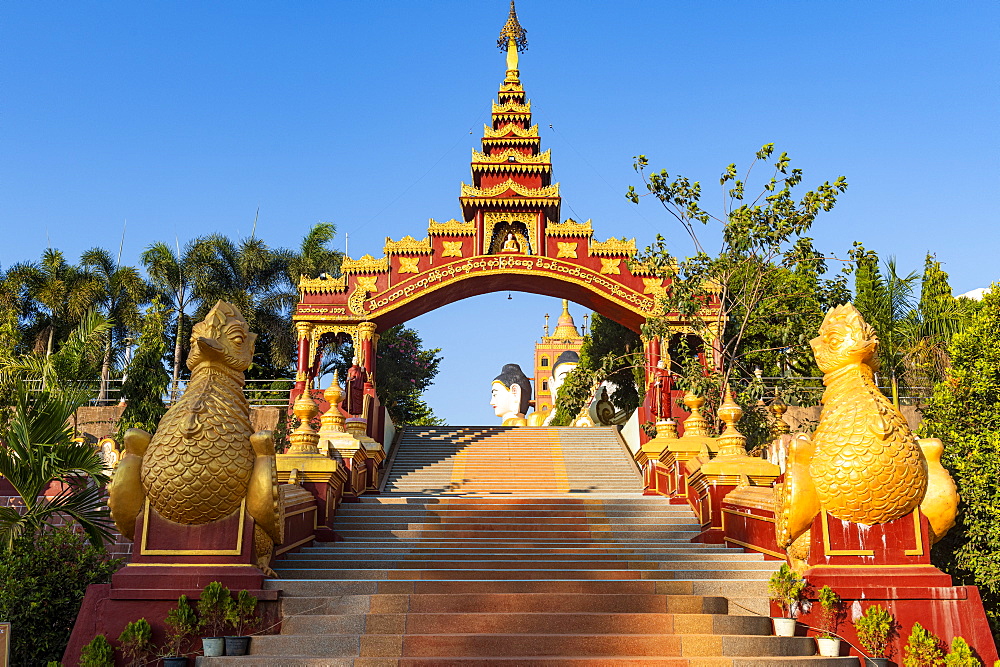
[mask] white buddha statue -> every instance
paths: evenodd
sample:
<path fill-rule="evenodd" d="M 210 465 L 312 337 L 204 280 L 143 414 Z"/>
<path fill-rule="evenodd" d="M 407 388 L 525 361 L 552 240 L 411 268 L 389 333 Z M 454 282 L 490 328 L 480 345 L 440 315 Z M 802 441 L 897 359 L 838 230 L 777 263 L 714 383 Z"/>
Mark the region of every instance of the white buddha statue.
<path fill-rule="evenodd" d="M 502 419 L 504 426 L 524 426 L 528 424 L 525 415 L 529 408 L 532 394 L 531 383 L 518 364 L 505 364 L 501 373 L 494 379 L 491 389 L 491 405 L 496 415 Z"/>

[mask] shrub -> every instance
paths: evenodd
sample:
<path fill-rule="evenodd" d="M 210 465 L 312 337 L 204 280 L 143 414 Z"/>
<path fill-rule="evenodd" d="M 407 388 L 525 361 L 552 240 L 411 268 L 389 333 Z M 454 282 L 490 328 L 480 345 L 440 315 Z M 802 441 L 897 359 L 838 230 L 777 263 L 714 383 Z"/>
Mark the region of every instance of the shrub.
<path fill-rule="evenodd" d="M 197 605 L 200 628 L 208 630 L 209 636 L 216 637 L 223 635 L 226 624 L 227 614 L 232 606 L 233 602 L 229 589 L 225 587 L 219 582 L 211 582 L 203 589 Z"/>
<path fill-rule="evenodd" d="M 103 634 L 99 634 L 86 645 L 82 649 L 79 663 L 80 667 L 114 667 L 114 649 Z"/>
<path fill-rule="evenodd" d="M 783 564 L 779 570 L 774 572 L 770 578 L 768 586 L 770 599 L 776 603 L 788 617 L 794 617 L 793 611 L 806 586 L 805 580 L 799 577 L 787 564 Z"/>
<path fill-rule="evenodd" d="M 230 604 L 227 610 L 225 619 L 227 623 L 234 631 L 237 636 L 244 636 L 248 630 L 254 626 L 259 620 L 255 613 L 257 602 L 257 598 L 245 590 L 241 590 L 238 595 L 234 603 Z"/>
<path fill-rule="evenodd" d="M 144 617 L 136 621 L 128 623 L 118 638 L 123 653 L 130 667 L 137 667 L 146 663 L 152 648 L 152 630 L 150 625 Z"/>
<path fill-rule="evenodd" d="M 952 642 L 951 649 L 944 659 L 944 665 L 947 667 L 980 667 L 983 663 L 973 655 L 972 649 L 962 637 L 955 637 Z"/>
<path fill-rule="evenodd" d="M 11 638 L 11 664 L 28 665 L 43 665 L 62 658 L 88 585 L 108 582 L 112 573 L 120 567 L 122 561 L 110 559 L 104 550 L 90 545 L 84 536 L 76 534 L 68 529 L 41 532 L 30 539 L 24 538 L 17 541 L 11 550 L 0 553 L 0 618 L 13 624 L 16 629 Z"/>
<path fill-rule="evenodd" d="M 904 667 L 937 667 L 943 664 L 944 658 L 940 639 L 921 626 L 920 623 L 914 623 L 906 645 L 904 649 Z"/>
<path fill-rule="evenodd" d="M 890 639 L 894 636 L 896 623 L 891 613 L 879 604 L 875 604 L 867 608 L 862 615 L 854 623 L 860 643 L 871 658 L 887 658 L 891 646 Z"/>
<path fill-rule="evenodd" d="M 818 592 L 818 598 L 821 608 L 820 618 L 822 629 L 822 637 L 833 638 L 836 632 L 839 622 L 842 610 L 840 597 L 828 586 L 824 585 Z"/>
<path fill-rule="evenodd" d="M 165 620 L 167 628 L 167 634 L 161 657 L 178 657 L 184 654 L 185 645 L 198 629 L 199 625 L 198 619 L 194 611 L 191 607 L 186 596 L 180 595 L 177 607 L 169 611 Z"/>

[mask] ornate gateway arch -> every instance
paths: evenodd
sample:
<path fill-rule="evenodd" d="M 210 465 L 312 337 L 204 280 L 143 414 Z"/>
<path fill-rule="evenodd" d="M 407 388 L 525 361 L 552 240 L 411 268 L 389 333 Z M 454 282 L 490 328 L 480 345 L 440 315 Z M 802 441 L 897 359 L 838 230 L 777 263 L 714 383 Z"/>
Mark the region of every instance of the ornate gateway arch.
<path fill-rule="evenodd" d="M 440 222 L 430 219 L 424 238 L 386 239 L 383 257 L 344 258 L 339 278 L 300 278 L 300 300 L 294 316 L 298 333 L 299 359 L 295 396 L 315 378 L 323 346 L 352 337 L 369 378 L 375 378 L 374 355 L 377 332 L 454 301 L 488 292 L 514 290 L 570 299 L 637 331 L 646 320 L 660 314 L 659 300 L 670 282 L 631 262 L 637 250 L 635 239 L 595 240 L 591 221 L 560 220 L 559 184 L 552 182 L 551 150 L 542 151 L 537 124 L 532 124 L 531 105 L 519 80 L 518 55 L 527 45 L 513 8 L 498 42 L 507 54 L 507 71 L 492 108 L 492 124 L 484 126 L 481 150 L 473 150 L 471 165 L 472 184 L 462 184 L 459 198 L 463 219 Z M 647 345 L 647 379 L 655 375 L 661 347 L 656 340 Z M 677 320 L 678 332 L 691 332 L 686 322 Z M 373 387 L 367 392 L 375 402 Z"/>

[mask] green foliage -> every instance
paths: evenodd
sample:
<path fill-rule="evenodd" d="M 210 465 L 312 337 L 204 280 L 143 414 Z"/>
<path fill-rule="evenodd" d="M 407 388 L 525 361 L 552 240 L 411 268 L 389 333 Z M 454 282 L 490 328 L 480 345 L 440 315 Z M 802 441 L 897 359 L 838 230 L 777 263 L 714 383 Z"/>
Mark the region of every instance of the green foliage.
<path fill-rule="evenodd" d="M 666 171 L 647 172 L 648 159 L 638 155 L 634 167 L 643 178 L 648 194 L 640 195 L 631 187 L 627 197 L 637 204 L 641 197 L 652 196 L 679 222 L 692 240 L 696 254 L 682 261 L 668 250 L 662 235 L 632 262 L 672 281 L 662 301 L 663 317 L 649 321 L 642 333 L 668 339 L 671 332 L 671 312 L 690 322 L 702 341 L 715 339 L 716 307 L 728 317 L 718 341 L 721 388 L 733 376 L 747 380 L 756 366 L 771 373 L 810 371 L 813 367 L 808 344 L 827 308 L 842 300 L 847 290 L 843 277 L 825 279 L 826 258 L 816 250 L 807 234 L 819 213 L 831 210 L 848 185 L 843 176 L 796 197 L 803 173 L 791 167 L 786 152 L 775 158 L 756 195 L 747 194 L 748 178 L 755 167 L 765 168 L 775 151 L 772 143 L 762 147 L 741 179 L 734 163 L 728 166 L 719 181 L 725 190 L 722 211 L 716 215 L 701 207 L 701 184 L 680 176 L 672 179 Z M 724 243 L 721 252 L 714 256 L 705 251 L 696 231 L 696 223 L 704 225 L 717 222 Z"/>
<path fill-rule="evenodd" d="M 940 639 L 921 626 L 920 623 L 914 623 L 904 649 L 904 667 L 937 667 L 944 664 L 944 656 Z"/>
<path fill-rule="evenodd" d="M 841 598 L 834 590 L 825 584 L 818 592 L 818 599 L 821 609 L 821 624 L 824 637 L 833 637 L 836 633 L 838 624 L 843 612 Z"/>
<path fill-rule="evenodd" d="M 109 514 L 101 488 L 108 480 L 102 461 L 97 451 L 89 445 L 72 441 L 72 433 L 67 424 L 81 402 L 80 397 L 55 393 L 51 391 L 28 392 L 22 386 L 16 396 L 16 403 L 4 422 L 0 422 L 0 440 L 5 446 L 0 448 L 0 474 L 14 487 L 23 508 L 0 507 L 0 552 L 9 549 L 21 538 L 30 538 L 47 526 L 60 524 L 69 517 L 85 532 L 93 544 L 101 545 L 111 537 Z M 62 489 L 54 496 L 44 497 L 45 492 L 55 483 L 63 483 Z"/>
<path fill-rule="evenodd" d="M 168 344 L 165 331 L 166 313 L 157 300 L 153 305 L 147 309 L 143 323 L 141 336 L 136 350 L 127 370 L 127 375 L 122 385 L 122 398 L 128 403 L 118 423 L 119 442 L 128 428 L 140 428 L 153 433 L 166 410 L 162 398 L 171 381 L 163 364 L 163 360 Z"/>
<path fill-rule="evenodd" d="M 568 425 L 572 423 L 599 384 L 608 381 L 617 387 L 612 398 L 617 409 L 628 411 L 634 410 L 641 404 L 642 398 L 639 391 L 644 390 L 643 348 L 641 339 L 638 334 L 609 318 L 593 313 L 591 321 L 591 327 L 579 352 L 579 364 L 565 379 L 556 398 L 556 411 L 551 425 Z"/>
<path fill-rule="evenodd" d="M 255 613 L 257 605 L 257 598 L 245 590 L 241 590 L 234 601 L 230 604 L 226 612 L 225 619 L 227 623 L 234 631 L 237 636 L 245 636 L 248 630 L 259 622 L 259 618 Z"/>
<path fill-rule="evenodd" d="M 788 617 L 794 617 L 794 608 L 800 599 L 806 587 L 806 581 L 798 576 L 787 564 L 782 564 L 780 569 L 771 574 L 768 584 L 769 598 L 777 604 Z"/>
<path fill-rule="evenodd" d="M 167 634 L 161 657 L 178 657 L 182 655 L 190 639 L 199 629 L 199 621 L 186 596 L 182 594 L 178 600 L 178 606 L 169 611 L 166 617 Z"/>
<path fill-rule="evenodd" d="M 970 646 L 962 637 L 955 637 L 952 642 L 950 650 L 944 658 L 944 665 L 947 667 L 979 667 L 984 663 L 975 657 Z"/>
<path fill-rule="evenodd" d="M 197 604 L 197 609 L 199 620 L 199 628 L 208 630 L 209 636 L 215 637 L 222 636 L 227 620 L 227 615 L 234 604 L 229 589 L 225 587 L 219 582 L 210 582 L 203 590 Z"/>
<path fill-rule="evenodd" d="M 870 657 L 875 658 L 888 658 L 891 647 L 890 641 L 896 633 L 896 622 L 891 613 L 879 604 L 874 604 L 867 608 L 864 612 L 854 623 L 859 642 Z"/>
<path fill-rule="evenodd" d="M 152 629 L 145 617 L 138 620 L 128 623 L 118 638 L 122 651 L 129 667 L 138 667 L 145 664 L 153 649 L 152 638 Z"/>
<path fill-rule="evenodd" d="M 82 648 L 80 659 L 80 667 L 114 667 L 114 649 L 103 633 L 98 635 Z"/>
<path fill-rule="evenodd" d="M 954 335 L 949 348 L 951 367 L 945 380 L 936 385 L 930 403 L 923 409 L 924 417 L 919 430 L 921 436 L 940 438 L 945 446 L 942 462 L 955 481 L 961 501 L 956 526 L 933 548 L 933 562 L 956 579 L 958 584 L 973 584 L 978 586 L 995 635 L 1000 634 L 1000 560 L 996 556 L 1000 551 L 1000 486 L 996 483 L 1000 476 L 1000 286 L 995 285 L 992 293 L 985 296 L 981 306 L 963 331 Z"/>
<path fill-rule="evenodd" d="M 88 544 L 82 536 L 65 529 L 42 532 L 30 538 L 24 537 L 16 541 L 11 549 L 0 552 L 0 618 L 11 623 L 16 630 L 12 635 L 11 656 L 13 665 L 38 665 L 62 658 L 88 585 L 108 582 L 112 573 L 119 568 L 122 562 L 109 559 L 105 551 Z"/>

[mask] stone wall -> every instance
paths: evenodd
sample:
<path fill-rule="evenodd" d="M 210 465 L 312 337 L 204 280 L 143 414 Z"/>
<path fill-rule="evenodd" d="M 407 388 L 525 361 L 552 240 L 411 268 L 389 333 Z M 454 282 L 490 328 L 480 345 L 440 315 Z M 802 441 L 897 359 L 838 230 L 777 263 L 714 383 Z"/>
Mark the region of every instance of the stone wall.
<path fill-rule="evenodd" d="M 785 421 L 789 423 L 792 433 L 803 431 L 811 432 L 818 423 L 821 410 L 821 406 L 790 406 L 784 416 Z M 922 414 L 917 406 L 903 405 L 900 409 L 911 430 L 915 430 L 922 420 Z"/>

